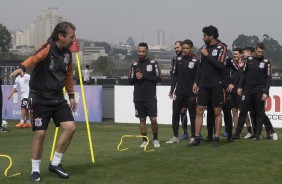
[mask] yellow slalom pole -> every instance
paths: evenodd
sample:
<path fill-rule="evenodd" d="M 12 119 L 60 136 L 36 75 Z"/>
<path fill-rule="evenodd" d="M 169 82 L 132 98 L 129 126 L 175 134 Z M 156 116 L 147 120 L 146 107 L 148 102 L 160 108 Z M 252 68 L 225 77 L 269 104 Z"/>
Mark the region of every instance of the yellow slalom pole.
<path fill-rule="evenodd" d="M 86 104 L 84 90 L 82 78 L 81 74 L 80 61 L 78 56 L 78 52 L 76 52 L 76 56 L 78 71 L 79 76 L 80 84 L 81 91 L 83 104 L 84 112 L 86 123 L 87 130 L 89 143 L 91 155 L 92 163 L 95 163 L 94 156 L 94 152 L 92 144 L 90 129 L 89 125 L 88 114 L 86 106 Z"/>
<path fill-rule="evenodd" d="M 7 172 L 8 174 L 8 171 L 12 165 L 12 160 L 10 156 L 6 155 L 0 155 L 0 157 L 4 157 L 9 159 L 9 165 L 6 169 L 4 173 L 4 176 L 7 177 L 11 177 L 15 176 L 23 174 L 22 173 L 18 173 L 11 175 L 8 176 Z"/>
<path fill-rule="evenodd" d="M 56 127 L 54 135 L 53 143 L 51 152 L 50 156 L 50 160 L 51 162 L 54 154 L 56 142 L 57 138 L 58 132 L 59 127 Z"/>

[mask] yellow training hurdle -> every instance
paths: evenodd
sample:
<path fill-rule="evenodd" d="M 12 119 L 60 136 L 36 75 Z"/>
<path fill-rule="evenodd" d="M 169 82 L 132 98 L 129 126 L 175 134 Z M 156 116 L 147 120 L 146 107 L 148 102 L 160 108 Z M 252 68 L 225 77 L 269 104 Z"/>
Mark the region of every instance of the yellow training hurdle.
<path fill-rule="evenodd" d="M 144 148 L 145 153 L 146 152 L 150 152 L 154 151 L 154 149 L 148 150 L 147 151 L 147 147 L 149 144 L 149 138 L 147 136 L 137 135 L 124 135 L 122 136 L 121 137 L 120 142 L 117 147 L 117 151 L 125 151 L 129 149 L 130 148 L 126 148 L 120 149 L 120 147 L 123 142 L 123 138 L 145 138 L 147 139 L 147 143 Z"/>
<path fill-rule="evenodd" d="M 7 177 L 11 177 L 19 175 L 23 174 L 22 173 L 18 173 L 11 175 L 8 176 L 7 172 L 8 174 L 8 171 L 12 165 L 12 160 L 10 156 L 6 155 L 0 155 L 0 157 L 4 157 L 9 159 L 10 164 L 9 165 L 6 169 L 4 173 L 4 176 Z"/>

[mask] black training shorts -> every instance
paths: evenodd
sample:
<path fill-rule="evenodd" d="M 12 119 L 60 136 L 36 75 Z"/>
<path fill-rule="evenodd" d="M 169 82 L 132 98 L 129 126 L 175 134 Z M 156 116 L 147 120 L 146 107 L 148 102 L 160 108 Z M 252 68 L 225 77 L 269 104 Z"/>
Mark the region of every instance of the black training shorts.
<path fill-rule="evenodd" d="M 54 123 L 56 127 L 60 126 L 60 122 L 74 121 L 73 115 L 71 109 L 68 104 L 66 100 L 64 100 L 59 103 L 55 105 L 47 105 L 36 103 L 30 103 L 30 107 L 31 121 L 33 125 L 33 131 L 36 130 L 47 130 L 50 121 L 52 117 Z"/>
<path fill-rule="evenodd" d="M 197 96 L 197 105 L 200 106 L 206 106 L 211 102 L 213 108 L 218 107 L 222 107 L 224 104 L 224 89 L 221 87 L 199 87 L 199 88 Z"/>
<path fill-rule="evenodd" d="M 25 98 L 21 100 L 21 108 L 27 109 L 31 108 L 29 106 L 29 99 L 27 98 Z"/>
<path fill-rule="evenodd" d="M 152 117 L 157 117 L 157 102 L 155 101 L 136 101 L 134 102 L 135 106 L 135 116 L 139 118 L 146 118 L 147 116 Z"/>

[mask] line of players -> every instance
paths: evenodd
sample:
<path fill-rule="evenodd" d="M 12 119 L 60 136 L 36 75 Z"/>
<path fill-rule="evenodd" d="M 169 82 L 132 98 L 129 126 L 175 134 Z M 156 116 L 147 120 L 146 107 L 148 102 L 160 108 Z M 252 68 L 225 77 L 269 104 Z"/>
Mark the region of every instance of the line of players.
<path fill-rule="evenodd" d="M 171 88 L 168 96 L 173 100 L 173 108 L 172 121 L 173 137 L 165 143 L 179 143 L 179 137 L 178 133 L 180 116 L 184 133 L 181 139 L 189 139 L 187 128 L 187 116 L 186 114 L 187 108 L 189 113 L 191 128 L 190 146 L 194 146 L 199 145 L 202 139 L 201 134 L 201 130 L 204 110 L 207 109 L 207 123 L 208 135 L 204 142 L 213 142 L 213 147 L 218 147 L 219 143 L 220 131 L 222 123 L 222 118 L 221 111 L 223 111 L 225 127 L 225 135 L 229 143 L 234 143 L 234 139 L 240 139 L 240 135 L 245 123 L 247 124 L 248 134 L 243 138 L 253 138 L 257 140 L 261 140 L 262 125 L 266 127 L 267 138 L 278 139 L 278 135 L 276 134 L 270 121 L 264 110 L 266 98 L 269 96 L 269 91 L 271 80 L 271 62 L 264 55 L 265 45 L 262 43 L 258 43 L 255 49 L 248 47 L 243 49 L 239 48 L 235 48 L 232 53 L 233 57 L 226 57 L 227 46 L 218 39 L 218 30 L 213 26 L 208 26 L 203 29 L 203 39 L 205 44 L 201 49 L 201 60 L 193 52 L 193 42 L 190 40 L 179 41 L 175 42 L 175 47 L 176 57 L 173 58 L 171 64 Z M 234 122 L 235 134 L 232 136 L 233 126 Z M 238 111 L 240 108 L 240 113 L 238 118 Z M 250 119 L 248 113 L 250 112 Z"/>

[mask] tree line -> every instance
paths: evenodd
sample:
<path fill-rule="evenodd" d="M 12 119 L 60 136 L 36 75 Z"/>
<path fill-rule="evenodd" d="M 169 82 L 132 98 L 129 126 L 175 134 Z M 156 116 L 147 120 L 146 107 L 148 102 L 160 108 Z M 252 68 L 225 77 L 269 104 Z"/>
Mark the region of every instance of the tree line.
<path fill-rule="evenodd" d="M 264 34 L 261 41 L 256 35 L 248 36 L 241 33 L 233 42 L 232 46 L 232 50 L 237 47 L 243 48 L 246 47 L 255 47 L 258 42 L 263 42 L 266 46 L 265 56 L 271 60 L 274 68 L 282 67 L 282 61 L 281 63 L 282 53 L 282 46 L 278 42 L 278 41 L 272 38 L 268 34 Z M 128 64 L 128 62 L 131 62 L 137 58 L 137 54 L 134 49 L 128 53 L 126 48 L 118 48 L 120 49 L 112 48 L 107 42 L 94 42 L 94 46 L 100 46 L 105 48 L 105 52 L 109 55 L 106 57 L 102 57 L 95 61 L 91 61 L 96 64 L 93 66 L 97 66 L 96 70 L 103 74 L 108 73 L 113 71 L 113 67 L 115 67 L 115 61 L 120 60 L 116 55 L 124 55 L 123 62 L 120 63 Z M 9 49 L 11 48 L 11 35 L 5 26 L 0 23 L 0 53 L 9 53 Z M 132 48 L 136 48 L 135 43 L 133 38 L 129 37 L 124 43 L 123 45 L 128 45 Z M 91 43 L 89 40 L 84 43 L 87 45 Z M 229 55 L 231 52 L 229 49 Z M 13 56 L 12 52 L 10 56 Z M 121 41 L 119 44 L 122 45 Z M 10 59 L 15 59 L 14 57 Z"/>

